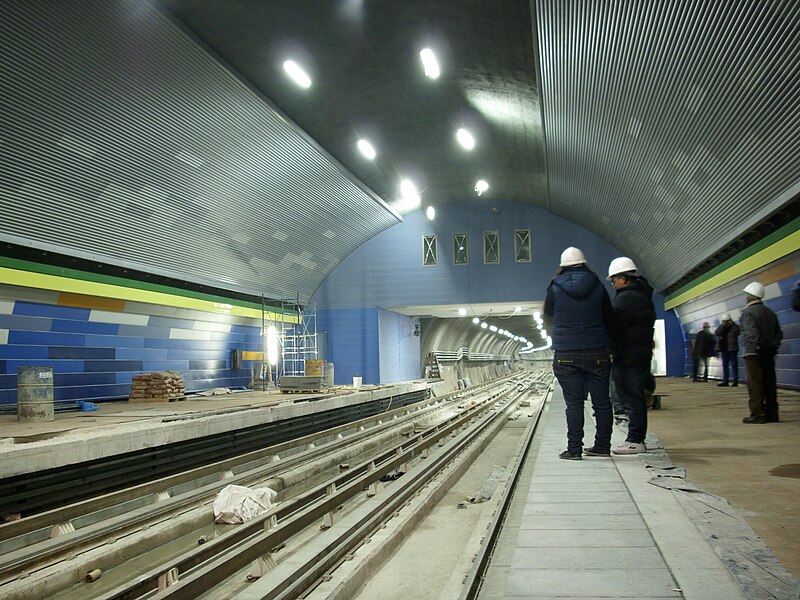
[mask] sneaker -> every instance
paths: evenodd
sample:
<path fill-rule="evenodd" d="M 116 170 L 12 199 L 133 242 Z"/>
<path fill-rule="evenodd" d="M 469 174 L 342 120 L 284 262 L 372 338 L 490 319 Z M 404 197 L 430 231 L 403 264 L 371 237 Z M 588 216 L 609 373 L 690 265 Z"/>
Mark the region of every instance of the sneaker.
<path fill-rule="evenodd" d="M 571 453 L 568 451 L 563 451 L 558 455 L 560 459 L 573 460 L 582 460 L 582 456 L 581 453 Z"/>
<path fill-rule="evenodd" d="M 743 418 L 742 423 L 747 424 L 762 424 L 767 423 L 767 419 L 763 417 L 753 416 L 750 416 Z"/>
<path fill-rule="evenodd" d="M 729 384 L 724 382 L 722 382 L 717 384 L 718 387 L 728 387 Z"/>
<path fill-rule="evenodd" d="M 594 447 L 585 448 L 583 452 L 585 456 L 596 457 L 610 457 L 610 450 L 601 451 L 603 450 L 598 450 Z"/>
<path fill-rule="evenodd" d="M 644 443 L 640 443 L 630 442 L 626 441 L 613 449 L 613 453 L 616 454 L 626 455 L 631 454 L 646 453 L 647 451 L 646 447 Z"/>

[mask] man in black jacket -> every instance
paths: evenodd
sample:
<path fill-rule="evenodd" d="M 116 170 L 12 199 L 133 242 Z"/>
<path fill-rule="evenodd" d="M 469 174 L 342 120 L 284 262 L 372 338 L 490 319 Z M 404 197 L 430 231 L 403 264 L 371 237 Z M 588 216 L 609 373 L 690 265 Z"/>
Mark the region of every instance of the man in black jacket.
<path fill-rule="evenodd" d="M 701 329 L 698 332 L 694 341 L 693 354 L 693 381 L 698 382 L 702 381 L 707 383 L 708 379 L 709 360 L 714 351 L 714 337 L 710 331 L 710 323 L 704 322 Z M 703 376 L 701 380 L 699 368 L 702 363 L 704 369 Z"/>
<path fill-rule="evenodd" d="M 553 371 L 563 391 L 566 408 L 567 432 L 567 449 L 559 454 L 559 459 L 580 460 L 583 454 L 595 457 L 609 457 L 612 429 L 612 409 L 609 397 L 610 362 L 606 324 L 611 318 L 611 306 L 606 289 L 596 274 L 589 269 L 583 254 L 578 248 L 570 247 L 562 253 L 559 268 L 548 289 L 543 311 L 546 329 L 551 333 L 554 354 Z M 583 449 L 584 425 L 584 404 L 588 390 L 596 420 L 596 432 L 593 446 Z"/>
<path fill-rule="evenodd" d="M 741 315 L 741 341 L 747 372 L 750 415 L 743 419 L 744 424 L 756 424 L 779 421 L 775 364 L 775 357 L 782 340 L 783 334 L 776 314 L 763 303 L 765 292 L 763 284 L 754 281 L 747 285 L 744 289 L 747 304 Z"/>
<path fill-rule="evenodd" d="M 653 289 L 644 278 L 636 275 L 637 267 L 629 257 L 621 257 L 613 260 L 610 265 L 608 278 L 616 290 L 616 295 L 612 302 L 613 316 L 609 333 L 613 358 L 612 376 L 621 402 L 629 418 L 628 434 L 625 442 L 613 449 L 614 454 L 634 454 L 646 452 L 645 439 L 647 428 L 647 410 L 644 391 L 645 379 L 649 375 L 652 356 L 655 311 L 652 299 Z"/>

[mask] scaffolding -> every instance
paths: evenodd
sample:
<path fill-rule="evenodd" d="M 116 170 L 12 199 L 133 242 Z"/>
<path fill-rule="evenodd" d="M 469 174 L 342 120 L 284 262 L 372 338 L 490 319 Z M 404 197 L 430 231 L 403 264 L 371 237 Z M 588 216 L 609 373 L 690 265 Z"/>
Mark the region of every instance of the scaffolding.
<path fill-rule="evenodd" d="M 281 361 L 280 374 L 290 376 L 305 376 L 306 360 L 318 360 L 318 346 L 316 306 L 312 304 L 302 307 L 298 302 L 293 305 L 297 308 L 298 323 L 285 323 L 283 321 L 279 338 L 281 349 Z"/>

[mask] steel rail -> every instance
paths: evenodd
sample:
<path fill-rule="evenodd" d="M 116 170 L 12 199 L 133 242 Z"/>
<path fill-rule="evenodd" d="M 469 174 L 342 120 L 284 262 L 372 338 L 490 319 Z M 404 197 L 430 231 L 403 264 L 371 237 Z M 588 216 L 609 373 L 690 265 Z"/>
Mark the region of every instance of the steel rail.
<path fill-rule="evenodd" d="M 512 501 L 530 450 L 535 433 L 542 415 L 542 410 L 552 394 L 552 387 L 550 387 L 536 417 L 535 421 L 529 429 L 521 451 L 514 464 L 513 473 L 509 483 L 504 492 L 500 505 L 495 513 L 479 550 L 473 561 L 473 566 L 465 579 L 461 594 L 458 600 L 475 600 L 483 583 L 486 570 L 489 565 Z"/>
<path fill-rule="evenodd" d="M 33 514 L 54 508 L 60 504 L 94 496 L 173 474 L 214 461 L 289 440 L 300 435 L 312 434 L 333 427 L 346 424 L 360 418 L 367 418 L 380 414 L 394 402 L 398 408 L 425 400 L 425 389 L 389 396 L 346 407 L 293 417 L 240 429 L 153 447 L 58 468 L 12 476 L 0 479 L 0 514 Z"/>
<path fill-rule="evenodd" d="M 333 436 L 378 420 L 382 417 L 398 415 L 421 402 L 436 402 L 447 401 L 458 398 L 466 390 L 458 390 L 438 397 L 421 400 L 414 404 L 409 404 L 328 429 L 310 434 L 288 441 L 215 462 L 134 486 L 119 490 L 25 517 L 16 521 L 0 524 L 0 542 L 70 521 L 74 519 L 148 495 L 158 493 L 188 482 L 232 470 L 243 464 L 256 461 L 277 454 L 282 454 L 299 446 L 305 445 L 320 437 L 320 433 L 325 433 L 324 437 Z M 486 384 L 479 384 L 467 389 L 471 391 L 483 389 Z M 0 574 L 4 570 L 0 562 Z"/>
<path fill-rule="evenodd" d="M 312 589 L 378 530 L 385 523 L 390 519 L 448 465 L 485 434 L 487 429 L 494 424 L 499 428 L 509 412 L 516 409 L 515 401 L 523 394 L 518 394 L 516 398 L 509 401 L 504 410 L 500 411 L 485 422 L 477 424 L 453 445 L 420 469 L 413 472 L 411 477 L 392 489 L 392 495 L 380 507 L 361 518 L 322 550 L 302 564 L 295 566 L 290 574 L 279 582 L 274 582 L 269 579 L 254 584 L 241 595 L 247 598 L 255 597 L 261 600 L 288 600 L 298 598 Z M 508 390 L 507 395 L 514 394 L 513 390 Z M 182 600 L 186 596 L 180 595 L 177 599 Z M 269 587 L 264 591 L 259 587 Z"/>
<path fill-rule="evenodd" d="M 407 410 L 415 405 L 410 404 L 373 416 L 365 418 L 319 432 L 313 433 L 288 441 L 215 462 L 179 473 L 127 488 L 26 517 L 0 525 L 0 541 L 3 541 L 72 520 L 82 516 L 145 496 L 163 491 L 188 482 L 232 470 L 246 463 L 264 459 L 276 454 L 281 454 L 314 441 L 324 433 L 324 437 L 333 436 L 375 421 L 382 415 L 395 415 Z M 419 402 L 432 402 L 428 399 Z M 3 570 L 0 562 L 0 573 Z"/>
<path fill-rule="evenodd" d="M 210 579 L 221 581 L 264 554 L 266 550 L 278 546 L 341 505 L 390 472 L 410 461 L 415 454 L 437 443 L 478 415 L 493 408 L 495 396 L 467 409 L 443 423 L 424 430 L 342 473 L 220 536 L 179 556 L 100 596 L 101 600 L 138 598 L 156 588 L 160 577 L 175 569 L 180 573 L 189 573 L 191 569 L 204 564 L 209 567 L 200 571 L 210 573 L 199 578 L 203 582 L 197 583 L 198 577 L 193 574 L 167 590 L 171 594 L 187 594 L 179 597 L 193 597 L 211 586 Z M 265 532 L 264 527 L 274 516 L 279 525 Z M 235 549 L 234 556 L 217 557 Z M 326 494 L 331 487 L 337 491 L 333 494 Z"/>
<path fill-rule="evenodd" d="M 312 450 L 303 451 L 274 463 L 259 466 L 220 481 L 215 481 L 156 504 L 150 504 L 79 529 L 75 534 L 44 540 L 31 552 L 31 546 L 3 554 L 0 558 L 0 577 L 8 578 L 58 560 L 60 555 L 68 552 L 73 553 L 113 534 L 133 530 L 193 504 L 198 506 L 209 501 L 222 488 L 231 484 L 243 485 L 264 479 L 344 447 L 397 427 L 421 415 L 418 411 L 412 412 L 413 404 L 380 414 L 383 419 L 404 415 L 403 421 L 393 420 L 361 432 L 358 428 L 381 420 L 372 417 L 301 438 L 193 470 L 187 473 L 169 477 L 147 484 L 125 491 L 116 492 L 92 501 L 85 501 L 58 511 L 53 511 L 62 523 L 87 513 L 87 505 L 94 510 L 161 491 L 165 491 L 176 484 L 224 473 L 243 464 L 264 459 L 306 446 L 323 438 L 330 438 L 347 431 L 356 429 L 354 434 L 340 440 L 334 440 Z M 441 409 L 428 399 L 428 412 Z"/>

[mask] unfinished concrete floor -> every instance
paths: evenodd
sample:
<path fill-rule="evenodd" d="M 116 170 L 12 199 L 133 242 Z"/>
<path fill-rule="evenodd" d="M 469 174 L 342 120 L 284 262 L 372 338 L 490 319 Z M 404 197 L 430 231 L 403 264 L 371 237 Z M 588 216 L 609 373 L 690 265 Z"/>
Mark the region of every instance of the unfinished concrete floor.
<path fill-rule="evenodd" d="M 748 415 L 746 384 L 735 387 L 717 387 L 717 381 L 697 383 L 681 378 L 658 378 L 658 393 L 670 394 L 664 398 L 661 410 L 649 411 L 649 429 L 657 434 L 673 462 L 685 466 L 687 479 L 696 483 L 707 492 L 724 497 L 764 540 L 785 567 L 796 576 L 800 575 L 800 434 L 800 393 L 778 390 L 781 423 L 747 425 L 742 423 L 742 418 Z"/>

